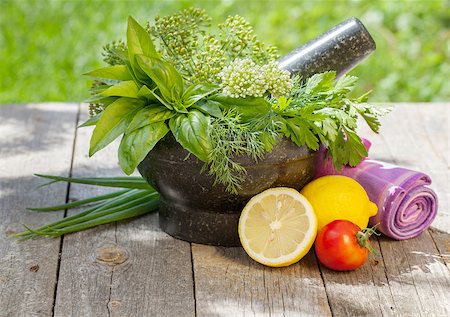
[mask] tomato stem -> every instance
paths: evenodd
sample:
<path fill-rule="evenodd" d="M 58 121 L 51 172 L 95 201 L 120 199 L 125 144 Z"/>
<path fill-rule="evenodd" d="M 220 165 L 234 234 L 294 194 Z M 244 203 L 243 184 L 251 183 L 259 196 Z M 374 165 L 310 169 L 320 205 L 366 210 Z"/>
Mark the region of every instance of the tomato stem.
<path fill-rule="evenodd" d="M 369 240 L 370 236 L 374 234 L 379 236 L 380 234 L 376 232 L 376 227 L 379 225 L 377 224 L 371 228 L 365 228 L 358 232 L 357 233 L 356 235 L 358 243 L 363 247 L 368 249 L 371 253 L 377 256 L 381 256 L 380 255 L 371 245 Z"/>

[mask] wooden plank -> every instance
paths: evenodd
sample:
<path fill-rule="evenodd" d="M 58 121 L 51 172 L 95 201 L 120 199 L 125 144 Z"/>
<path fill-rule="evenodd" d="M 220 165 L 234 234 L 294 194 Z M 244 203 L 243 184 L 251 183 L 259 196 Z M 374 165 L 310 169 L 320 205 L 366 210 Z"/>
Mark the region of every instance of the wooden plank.
<path fill-rule="evenodd" d="M 62 218 L 62 213 L 28 213 L 25 208 L 64 203 L 67 189 L 66 184 L 56 184 L 41 188 L 36 188 L 45 182 L 33 176 L 33 173 L 40 173 L 69 176 L 78 105 L 74 104 L 55 104 L 43 104 L 8 106 L 0 106 L 0 230 L 2 238 L 0 240 L 0 316 L 12 316 L 51 315 L 58 267 L 58 255 L 60 247 L 60 239 L 40 239 L 19 243 L 10 235 L 23 230 L 22 223 L 35 227 Z"/>
<path fill-rule="evenodd" d="M 321 268 L 332 315 L 379 315 L 394 316 L 404 314 L 409 315 L 447 312 L 445 305 L 433 311 L 434 303 L 443 301 L 448 294 L 448 273 L 440 260 L 431 264 L 425 259 L 439 259 L 439 254 L 428 235 L 424 235 L 422 239 L 416 239 L 415 245 L 381 238 L 381 250 L 379 244 L 375 243 L 376 248 L 388 254 L 386 258 L 372 259 L 359 269 L 352 272 L 334 272 L 323 267 Z M 309 305 L 309 300 L 304 298 L 305 292 L 294 292 L 302 294 L 301 308 L 307 307 L 305 311 L 281 305 L 284 301 L 270 300 L 279 297 L 283 298 L 287 296 L 268 287 L 266 271 L 273 273 L 272 269 L 262 267 L 252 262 L 243 262 L 247 258 L 241 249 L 234 250 L 194 245 L 193 252 L 196 287 L 197 311 L 199 315 L 261 315 L 280 314 L 293 311 L 309 314 L 308 307 L 317 305 Z M 408 155 L 393 156 L 386 144 L 386 139 L 393 140 L 390 145 L 400 144 L 397 148 L 398 152 L 405 151 L 416 138 L 420 143 L 425 141 L 416 136 L 412 137 L 406 133 L 409 129 L 399 130 L 396 122 L 403 118 L 404 111 L 411 111 L 402 104 L 387 122 L 388 131 L 379 136 L 368 133 L 376 148 L 372 152 L 374 158 L 401 164 L 413 168 L 417 166 L 418 160 L 412 161 Z M 395 260 L 420 268 L 430 264 L 436 277 L 428 275 L 423 271 L 414 271 L 405 275 L 406 268 L 401 272 L 395 271 Z M 439 155 L 435 147 L 419 143 L 415 148 L 420 151 L 425 147 L 432 155 Z M 423 114 L 407 122 L 412 126 L 418 125 L 424 134 L 424 127 L 418 123 L 423 119 Z M 281 279 L 284 283 L 286 272 L 293 268 L 278 269 L 284 275 Z M 436 161 L 441 170 L 445 165 L 441 157 Z M 426 168 L 433 169 L 436 164 L 427 162 Z M 318 272 L 316 268 L 305 275 L 312 276 Z M 427 281 L 427 285 L 422 285 L 419 281 Z M 419 254 L 417 250 L 423 250 L 424 254 Z M 401 256 L 397 255 L 399 249 Z M 441 105 L 438 110 L 443 110 Z M 419 164 L 417 168 L 423 168 Z"/>
<path fill-rule="evenodd" d="M 325 291 L 315 257 L 311 250 L 299 263 L 285 268 L 274 268 L 266 267 L 255 262 L 246 255 L 242 248 L 231 248 L 217 247 L 193 244 L 192 248 L 195 284 L 197 313 L 198 316 L 327 316 L 331 315 Z"/>
<path fill-rule="evenodd" d="M 450 269 L 450 235 L 442 231 L 438 230 L 432 227 L 429 231 L 430 235 L 431 235 L 434 242 L 435 243 L 440 255 L 440 257 L 446 264 L 449 269 Z"/>
<path fill-rule="evenodd" d="M 436 191 L 440 200 L 439 212 L 442 216 L 436 219 L 433 226 L 439 227 L 448 225 L 448 203 L 445 198 L 449 188 L 441 187 L 444 179 L 448 177 L 447 164 L 441 153 L 446 151 L 448 144 L 448 116 L 447 105 L 443 104 L 421 105 L 402 104 L 397 106 L 392 114 L 383 120 L 382 134 L 378 136 L 372 135 L 373 147 L 371 153 L 372 157 L 388 161 L 410 168 L 423 171 L 431 175 L 435 182 L 432 186 Z M 417 238 L 399 242 L 384 237 L 379 240 L 390 290 L 394 299 L 394 312 L 409 315 L 448 315 L 450 311 L 450 305 L 448 301 L 450 297 L 450 274 L 436 245 L 429 233 L 425 232 Z M 437 138 L 441 144 L 442 151 L 431 142 L 434 134 L 439 133 L 430 126 L 436 123 L 441 126 L 442 130 Z"/>
<path fill-rule="evenodd" d="M 106 225 L 69 235 L 64 238 L 59 282 L 57 292 L 55 311 L 55 316 L 183 316 L 195 316 L 190 244 L 170 237 L 158 229 L 158 216 L 154 214 L 129 221 Z M 91 158 L 87 157 L 91 128 L 83 128 L 78 130 L 73 171 L 73 176 L 112 176 L 123 175 L 118 166 L 115 146 L 104 149 Z M 97 188 L 82 186 L 71 186 L 70 199 L 80 199 L 104 192 Z M 82 110 L 82 121 L 87 118 L 87 112 Z"/>
<path fill-rule="evenodd" d="M 333 271 L 321 265 L 321 269 L 332 313 L 336 316 L 398 316 L 399 311 L 395 307 L 395 302 L 390 290 L 385 272 L 386 268 L 383 259 L 370 255 L 369 260 L 362 266 L 356 270 L 345 272 L 339 272 Z M 380 253 L 379 245 L 376 240 L 372 239 L 374 248 Z"/>
<path fill-rule="evenodd" d="M 394 298 L 398 314 L 406 315 L 443 316 L 450 316 L 450 273 L 428 232 L 424 232 L 422 235 L 416 238 L 399 242 L 386 238 L 380 238 L 381 247 L 386 268 L 386 273 L 391 291 Z"/>
<path fill-rule="evenodd" d="M 361 124 L 360 133 L 372 141 L 372 148 L 369 154 L 372 158 L 390 162 L 413 169 L 422 171 L 430 175 L 433 182 L 431 186 L 438 196 L 439 200 L 439 207 L 437 216 L 432 226 L 450 234 L 450 163 L 449 158 L 450 148 L 449 129 L 450 115 L 449 104 L 443 103 L 432 103 L 430 104 L 398 104 L 392 113 L 383 118 L 379 136 L 370 131 L 366 125 Z"/>

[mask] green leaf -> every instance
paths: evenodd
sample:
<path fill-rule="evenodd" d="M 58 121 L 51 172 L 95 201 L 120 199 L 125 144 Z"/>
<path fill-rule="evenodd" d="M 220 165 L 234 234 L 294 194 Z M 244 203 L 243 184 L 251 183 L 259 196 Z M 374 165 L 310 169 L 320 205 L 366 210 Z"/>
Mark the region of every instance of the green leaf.
<path fill-rule="evenodd" d="M 172 111 L 168 111 L 166 107 L 160 106 L 156 106 L 152 107 L 145 107 L 137 112 L 133 119 L 126 130 L 126 134 L 130 133 L 145 126 L 158 122 L 163 122 L 173 117 L 176 114 Z"/>
<path fill-rule="evenodd" d="M 189 85 L 191 86 L 187 87 L 182 97 L 183 101 L 184 106 L 187 108 L 194 104 L 200 100 L 218 91 L 219 87 L 217 85 L 208 83 L 196 83 L 198 84 Z"/>
<path fill-rule="evenodd" d="M 33 211 L 43 212 L 54 211 L 59 211 L 67 209 L 69 209 L 81 206 L 90 204 L 94 202 L 103 201 L 120 195 L 126 193 L 130 191 L 129 189 L 125 189 L 125 190 L 118 191 L 110 193 L 103 195 L 96 196 L 85 199 L 77 200 L 72 202 L 59 205 L 55 205 L 47 207 L 33 208 L 27 208 L 28 210 Z"/>
<path fill-rule="evenodd" d="M 142 85 L 137 95 L 138 98 L 146 98 L 149 103 L 158 101 L 158 98 L 156 98 L 154 92 L 150 90 L 150 88 L 145 85 Z"/>
<path fill-rule="evenodd" d="M 124 81 L 131 80 L 133 79 L 126 65 L 113 65 L 115 66 L 110 66 L 98 69 L 95 70 L 84 74 L 85 75 L 93 77 L 107 79 Z"/>
<path fill-rule="evenodd" d="M 169 129 L 164 122 L 155 122 L 125 134 L 120 144 L 118 153 L 119 159 L 119 163 L 123 171 L 128 175 L 132 173 L 140 162 L 145 158 L 149 151 L 151 151 L 158 141 L 166 135 Z"/>
<path fill-rule="evenodd" d="M 90 178 L 81 178 L 65 177 L 49 175 L 39 174 L 33 174 L 38 177 L 54 180 L 52 182 L 64 182 L 81 184 L 98 186 L 113 187 L 125 188 L 134 189 L 153 189 L 142 177 L 112 177 Z"/>
<path fill-rule="evenodd" d="M 346 130 L 347 139 L 346 142 L 348 146 L 348 163 L 350 166 L 354 166 L 358 165 L 361 161 L 363 157 L 367 157 L 368 153 L 366 148 L 359 137 L 356 132 L 348 130 Z"/>
<path fill-rule="evenodd" d="M 178 142 L 187 150 L 195 155 L 199 159 L 204 162 L 208 162 L 208 157 L 211 150 L 210 130 L 211 126 L 210 118 L 206 116 L 197 110 L 193 110 L 186 114 L 180 114 L 177 116 L 170 119 L 169 124 L 171 131 Z"/>
<path fill-rule="evenodd" d="M 132 60 L 131 56 L 138 55 L 144 55 L 150 57 L 159 57 L 152 40 L 148 33 L 145 30 L 135 19 L 130 16 L 128 18 L 127 39 L 127 43 L 130 60 Z"/>
<path fill-rule="evenodd" d="M 143 83 L 147 83 L 148 77 L 139 66 L 137 63 L 136 58 L 137 55 L 144 55 L 150 57 L 159 57 L 159 56 L 149 35 L 142 26 L 139 25 L 130 15 L 128 18 L 127 37 L 127 43 L 129 59 L 130 66 L 133 71 L 135 77 L 139 82 Z"/>
<path fill-rule="evenodd" d="M 309 122 L 300 118 L 286 118 L 282 120 L 283 125 L 281 129 L 285 136 L 290 138 L 293 142 L 299 146 L 306 145 L 313 150 L 317 150 L 319 147 L 319 142 L 318 138 L 313 131 L 314 131 L 313 127 L 309 127 Z"/>
<path fill-rule="evenodd" d="M 104 105 L 108 105 L 118 99 L 118 97 L 110 96 L 106 96 L 99 94 L 91 97 L 90 98 L 83 101 L 85 103 L 100 103 Z"/>
<path fill-rule="evenodd" d="M 109 144 L 126 131 L 127 128 L 137 111 L 141 109 L 144 104 L 142 100 L 127 98 L 120 98 L 111 104 L 103 111 L 102 115 L 97 123 L 92 135 L 90 143 L 89 156 L 91 156 Z"/>
<path fill-rule="evenodd" d="M 102 114 L 103 113 L 99 113 L 91 117 L 82 124 L 78 126 L 79 128 L 82 127 L 92 126 L 96 125 L 100 118 Z"/>
<path fill-rule="evenodd" d="M 208 115 L 215 116 L 213 117 L 219 118 L 223 117 L 222 111 L 221 111 L 220 107 L 220 103 L 217 102 L 212 100 L 203 100 L 202 102 L 197 104 L 193 105 L 193 108 L 197 109 Z"/>
<path fill-rule="evenodd" d="M 333 83 L 336 75 L 336 71 L 329 71 L 323 73 L 315 74 L 309 78 L 308 79 L 306 83 L 305 93 L 308 94 L 313 94 L 321 92 L 326 92 L 330 90 L 332 90 Z"/>
<path fill-rule="evenodd" d="M 378 133 L 379 128 L 381 124 L 378 118 L 388 113 L 392 110 L 392 107 L 384 106 L 380 105 L 374 106 L 364 103 L 358 104 L 359 103 L 350 102 L 351 106 L 356 109 L 356 110 L 366 122 L 371 129 L 375 132 Z M 358 102 L 360 98 L 366 98 L 363 96 L 358 98 Z"/>
<path fill-rule="evenodd" d="M 321 125 L 323 133 L 326 135 L 327 135 L 328 139 L 333 142 L 336 139 L 338 127 L 334 120 L 330 118 L 327 118 L 322 121 L 321 120 Z"/>
<path fill-rule="evenodd" d="M 158 58 L 150 57 L 142 55 L 137 55 L 136 59 L 138 64 L 141 68 L 156 84 L 161 93 L 162 97 L 166 100 L 172 105 L 181 101 L 181 97 L 183 93 L 184 87 L 183 79 L 176 69 L 169 63 L 162 60 Z"/>
<path fill-rule="evenodd" d="M 259 97 L 233 98 L 229 96 L 221 94 L 217 94 L 210 97 L 209 99 L 214 101 L 219 102 L 222 108 L 227 109 L 233 108 L 237 110 L 241 115 L 242 119 L 246 121 L 252 118 L 267 114 L 271 109 L 271 105 L 265 98 Z"/>
<path fill-rule="evenodd" d="M 352 91 L 358 78 L 354 76 L 344 75 L 335 83 L 334 89 L 337 93 L 344 94 L 344 95 Z"/>
<path fill-rule="evenodd" d="M 133 98 L 138 98 L 138 93 L 139 89 L 135 82 L 131 80 L 132 81 L 126 81 L 120 82 L 103 91 L 101 94 L 105 96 L 115 96 Z"/>
<path fill-rule="evenodd" d="M 90 88 L 89 91 L 92 94 L 99 94 L 109 88 L 117 82 L 113 82 L 115 83 L 107 84 L 96 85 Z"/>

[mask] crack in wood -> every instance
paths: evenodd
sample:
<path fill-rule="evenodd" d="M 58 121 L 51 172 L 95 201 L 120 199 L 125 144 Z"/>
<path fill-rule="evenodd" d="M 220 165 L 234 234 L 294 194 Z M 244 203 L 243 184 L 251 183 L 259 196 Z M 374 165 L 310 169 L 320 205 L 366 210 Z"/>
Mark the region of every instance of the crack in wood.
<path fill-rule="evenodd" d="M 60 240 L 58 256 L 58 261 L 56 271 L 56 284 L 54 288 L 52 307 L 51 313 L 53 317 L 55 314 L 55 308 L 57 296 L 59 281 L 61 265 L 61 258 L 63 247 L 64 239 L 64 235 L 59 238 Z M 69 170 L 68 177 L 71 177 L 73 172 L 73 167 L 75 156 L 75 152 L 77 137 L 77 130 L 80 118 L 81 112 L 81 104 L 77 104 L 77 112 L 75 122 L 74 135 L 72 145 L 72 151 Z M 70 199 L 70 193 L 71 183 L 67 183 L 66 195 L 65 199 L 65 203 L 68 203 Z M 68 209 L 64 210 L 63 218 L 67 217 L 67 210 Z"/>

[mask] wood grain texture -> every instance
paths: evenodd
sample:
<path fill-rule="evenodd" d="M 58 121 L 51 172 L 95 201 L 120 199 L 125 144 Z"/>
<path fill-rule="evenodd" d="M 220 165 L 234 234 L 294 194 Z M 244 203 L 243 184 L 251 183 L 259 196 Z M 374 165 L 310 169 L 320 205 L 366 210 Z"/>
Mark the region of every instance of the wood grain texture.
<path fill-rule="evenodd" d="M 450 235 L 442 231 L 438 230 L 434 228 L 430 228 L 429 232 L 439 252 L 441 258 L 446 264 L 450 271 Z"/>
<path fill-rule="evenodd" d="M 396 104 L 392 113 L 382 118 L 382 126 L 378 135 L 370 131 L 366 124 L 360 124 L 360 134 L 368 138 L 372 143 L 370 157 L 427 173 L 432 179 L 431 188 L 437 193 L 439 201 L 438 214 L 432 226 L 450 234 L 450 162 L 449 158 L 450 148 L 449 130 L 450 118 L 450 107 L 449 103 L 405 104 Z"/>
<path fill-rule="evenodd" d="M 194 316 L 195 312 L 190 244 L 170 237 L 158 229 L 158 214 L 150 214 L 133 220 L 110 224 L 66 236 L 64 239 L 55 310 L 55 316 Z M 118 167 L 116 146 L 108 147 L 101 151 L 91 158 L 87 157 L 91 128 L 83 128 L 78 130 L 74 161 L 73 176 L 124 176 Z M 82 199 L 105 191 L 87 186 L 71 186 L 70 199 Z M 85 109 L 82 113 L 81 122 L 87 117 Z"/>
<path fill-rule="evenodd" d="M 385 272 L 386 268 L 385 264 L 381 258 L 370 255 L 368 261 L 361 267 L 354 271 L 342 272 L 333 271 L 321 265 L 322 274 L 331 310 L 334 316 L 397 316 L 394 301 Z M 379 246 L 375 239 L 372 243 L 377 252 L 380 252 Z"/>
<path fill-rule="evenodd" d="M 271 268 L 258 264 L 247 256 L 242 248 L 231 248 L 217 247 L 193 244 L 192 248 L 193 258 L 197 314 L 199 316 L 327 316 L 331 315 L 319 269 L 313 252 L 308 253 L 301 261 L 294 265 L 284 268 Z"/>
<path fill-rule="evenodd" d="M 54 293 L 54 288 L 56 284 L 60 239 L 40 239 L 19 243 L 11 236 L 15 233 L 23 231 L 22 223 L 35 227 L 62 218 L 62 213 L 28 213 L 25 208 L 64 203 L 67 189 L 66 184 L 56 184 L 41 188 L 37 187 L 46 182 L 33 176 L 33 173 L 38 173 L 68 176 L 70 168 L 78 105 L 74 104 L 34 104 L 36 105 L 0 106 L 0 271 L 0 316 L 50 316 L 52 312 Z"/>
<path fill-rule="evenodd" d="M 450 316 L 450 299 L 449 120 L 449 104 L 399 104 L 393 113 L 384 118 L 380 135 L 375 135 L 361 124 L 361 132 L 372 141 L 371 157 L 429 173 L 433 180 L 432 187 L 439 196 L 439 212 L 432 228 L 415 239 L 396 241 L 383 237 L 373 240 L 382 257 L 371 257 L 365 265 L 352 272 L 334 272 L 318 265 L 313 250 L 298 263 L 286 268 L 267 268 L 251 260 L 241 248 L 227 248 L 192 244 L 173 239 L 158 229 L 158 216 L 154 214 L 69 235 L 63 239 L 58 281 L 58 255 L 61 239 L 39 239 L 19 244 L 9 237 L 21 229 L 21 223 L 37 226 L 63 217 L 61 213 L 34 214 L 25 212 L 26 207 L 64 203 L 68 186 L 63 183 L 36 189 L 43 182 L 31 175 L 36 172 L 67 176 L 70 170 L 73 140 L 78 109 L 77 105 L 61 104 L 42 104 L 38 105 L 0 107 L 0 264 L 0 316 L 51 316 L 56 283 L 56 298 L 54 312 L 56 316 L 332 316 Z M 123 175 L 118 168 L 115 147 L 107 148 L 89 159 L 87 153 L 91 128 L 78 130 L 72 176 L 106 176 Z M 86 186 L 71 186 L 69 199 L 74 200 L 102 193 L 104 189 Z M 83 105 L 81 122 L 87 115 Z"/>
<path fill-rule="evenodd" d="M 388 115 L 383 121 L 381 135 L 367 134 L 372 142 L 371 157 L 403 166 L 409 168 L 422 171 L 430 175 L 433 181 L 432 187 L 437 193 L 439 200 L 438 216 L 432 226 L 443 228 L 448 232 L 450 223 L 448 199 L 449 188 L 448 183 L 448 157 L 443 153 L 448 153 L 448 127 L 449 117 L 448 104 L 401 104 L 396 106 L 392 114 Z M 397 314 L 401 313 L 407 315 L 431 315 L 442 316 L 450 314 L 450 277 L 448 268 L 444 261 L 445 254 L 442 254 L 428 231 L 416 238 L 400 242 L 385 238 L 379 239 L 381 249 L 390 291 L 394 300 L 393 311 Z"/>
<path fill-rule="evenodd" d="M 386 238 L 380 238 L 380 242 L 388 280 L 390 289 L 394 298 L 395 304 L 394 308 L 397 315 L 417 315 L 446 316 L 450 315 L 450 273 L 427 230 L 417 238 L 399 242 Z"/>

